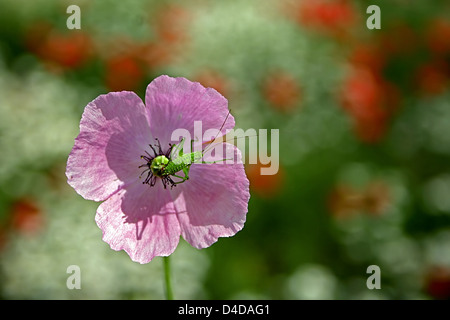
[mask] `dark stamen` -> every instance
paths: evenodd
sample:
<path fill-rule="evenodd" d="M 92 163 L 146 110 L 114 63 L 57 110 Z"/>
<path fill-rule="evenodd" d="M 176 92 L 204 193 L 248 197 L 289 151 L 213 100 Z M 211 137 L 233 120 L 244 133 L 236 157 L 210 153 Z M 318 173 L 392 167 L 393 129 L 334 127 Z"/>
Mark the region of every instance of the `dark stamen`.
<path fill-rule="evenodd" d="M 165 154 L 166 157 L 169 158 L 170 158 L 171 153 L 174 146 L 173 144 L 169 143 L 169 148 L 167 152 Z"/>
<path fill-rule="evenodd" d="M 160 155 L 164 154 L 162 150 L 160 142 L 158 138 L 155 138 L 156 142 L 157 140 L 159 151 L 159 155 Z"/>
<path fill-rule="evenodd" d="M 139 166 L 139 168 L 145 168 L 145 170 L 141 172 L 140 179 L 146 172 L 147 175 L 142 184 L 147 184 L 151 186 L 151 187 L 155 186 L 158 176 L 154 175 L 151 169 L 151 165 L 154 159 L 159 156 L 163 155 L 169 159 L 173 148 L 175 145 L 169 143 L 169 149 L 164 153 L 162 149 L 161 144 L 158 138 L 154 138 L 158 143 L 153 145 L 149 144 L 149 145 L 155 156 L 150 155 L 145 149 L 144 151 L 146 155 L 141 155 L 141 159 L 145 160 L 145 163 Z M 177 184 L 172 180 L 170 176 L 160 176 L 162 182 L 165 190 L 169 184 L 172 189 Z M 155 147 L 157 148 L 158 152 L 156 151 Z"/>
<path fill-rule="evenodd" d="M 150 144 L 149 143 L 150 148 L 151 148 L 155 155 L 155 157 L 158 156 L 157 152 L 156 151 L 152 145 Z M 148 154 L 148 153 L 146 150 L 145 152 Z"/>

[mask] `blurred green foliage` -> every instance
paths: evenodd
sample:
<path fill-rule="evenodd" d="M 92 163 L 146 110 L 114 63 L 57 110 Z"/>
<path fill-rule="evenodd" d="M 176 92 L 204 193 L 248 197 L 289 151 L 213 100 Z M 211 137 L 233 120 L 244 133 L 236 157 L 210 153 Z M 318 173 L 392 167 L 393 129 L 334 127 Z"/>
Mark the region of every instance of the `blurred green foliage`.
<path fill-rule="evenodd" d="M 183 242 L 173 255 L 175 298 L 342 299 L 450 299 L 450 6 L 448 1 L 376 1 L 381 10 L 381 30 L 367 30 L 367 2 L 346 0 L 182 1 L 46 1 L 0 0 L 0 210 L 0 298 L 10 299 L 163 299 L 161 260 L 157 258 L 146 266 L 133 263 L 125 253 L 112 251 L 101 239 L 101 232 L 93 222 L 97 204 L 82 199 L 66 184 L 64 170 L 85 104 L 108 91 L 133 90 L 143 98 L 147 84 L 158 75 L 182 76 L 218 90 L 227 98 L 239 128 L 280 129 L 280 172 L 273 176 L 259 176 L 259 165 L 245 165 L 252 186 L 246 227 L 233 238 L 221 239 L 210 248 L 198 251 Z M 68 290 L 66 268 L 75 263 L 82 269 L 82 290 Z M 81 30 L 68 30 L 66 8 L 73 3 L 81 8 Z M 368 265 L 378 265 L 381 270 L 381 290 L 369 290 L 366 285 Z"/>

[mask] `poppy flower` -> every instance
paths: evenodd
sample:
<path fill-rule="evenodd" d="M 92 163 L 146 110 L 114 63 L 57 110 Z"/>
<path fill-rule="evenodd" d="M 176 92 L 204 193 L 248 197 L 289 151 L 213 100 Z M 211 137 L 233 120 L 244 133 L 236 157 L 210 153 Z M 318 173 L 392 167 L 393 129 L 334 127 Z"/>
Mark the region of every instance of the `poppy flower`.
<path fill-rule="evenodd" d="M 248 178 L 251 182 L 252 193 L 254 192 L 258 195 L 263 198 L 271 198 L 276 196 L 283 192 L 283 187 L 285 184 L 285 175 L 284 170 L 281 166 L 280 169 L 276 174 L 270 175 L 261 175 L 261 170 L 264 166 L 260 163 L 255 164 L 250 164 L 246 166 L 246 171 Z"/>
<path fill-rule="evenodd" d="M 426 33 L 426 41 L 431 51 L 439 56 L 440 55 L 450 54 L 450 45 L 448 40 L 450 35 L 450 23 L 448 19 L 440 18 L 436 18 L 428 25 Z"/>
<path fill-rule="evenodd" d="M 221 237 L 232 236 L 244 227 L 249 199 L 249 183 L 244 170 L 239 149 L 225 142 L 218 144 L 235 157 L 233 161 L 210 163 L 191 163 L 188 180 L 174 185 L 178 178 L 159 175 L 154 171 L 153 160 L 170 159 L 171 143 L 178 142 L 170 140 L 175 129 L 186 129 L 198 143 L 205 143 L 212 139 L 194 136 L 194 121 L 202 121 L 202 133 L 209 129 L 219 129 L 219 137 L 234 127 L 234 119 L 229 113 L 226 99 L 215 90 L 183 78 L 160 76 L 149 84 L 146 91 L 145 104 L 134 92 L 122 91 L 101 95 L 86 106 L 80 122 L 80 131 L 68 159 L 66 173 L 70 185 L 85 199 L 104 202 L 98 208 L 95 221 L 103 232 L 103 239 L 114 250 L 125 250 L 133 261 L 147 263 L 157 256 L 167 256 L 174 252 L 181 236 L 195 248 L 209 247 Z M 215 156 L 206 152 L 202 160 L 210 162 Z M 146 170 L 152 166 L 153 178 Z"/>
<path fill-rule="evenodd" d="M 32 235 L 35 234 L 43 228 L 44 224 L 44 216 L 42 211 L 34 201 L 30 199 L 20 199 L 14 203 L 11 213 L 12 222 L 11 220 L 12 228 L 24 234 Z"/>
<path fill-rule="evenodd" d="M 293 76 L 287 73 L 281 72 L 276 72 L 267 77 L 264 82 L 263 89 L 263 94 L 266 100 L 276 109 L 282 112 L 286 112 L 293 111 L 298 104 L 301 97 L 301 91 L 299 86 Z"/>
<path fill-rule="evenodd" d="M 324 34 L 334 35 L 339 37 L 347 34 L 355 24 L 358 18 L 357 13 L 351 2 L 344 0 L 331 1 L 329 0 L 313 0 L 309 1 L 302 1 L 297 5 L 297 9 L 293 8 L 295 20 L 301 25 Z"/>
<path fill-rule="evenodd" d="M 445 61 L 433 61 L 424 64 L 417 69 L 416 74 L 416 81 L 420 91 L 427 95 L 435 95 L 442 94 L 447 88 L 449 83 L 449 79 L 448 72 L 450 68 Z"/>
<path fill-rule="evenodd" d="M 400 98 L 397 89 L 394 85 L 382 78 L 380 74 L 374 72 L 367 67 L 357 67 L 352 69 L 347 77 L 344 81 L 341 92 L 340 101 L 341 105 L 353 119 L 355 132 L 360 140 L 366 143 L 376 143 L 382 140 L 386 133 L 390 119 L 392 115 L 398 107 Z"/>
<path fill-rule="evenodd" d="M 25 40 L 26 44 L 30 51 L 37 55 L 41 59 L 45 62 L 46 66 L 55 71 L 61 69 L 66 70 L 79 68 L 86 64 L 92 57 L 93 53 L 93 46 L 91 38 L 85 33 L 79 30 L 66 33 L 61 32 L 57 30 L 52 26 L 45 22 L 41 22 L 33 25 L 27 32 Z"/>
<path fill-rule="evenodd" d="M 207 87 L 209 87 L 213 88 L 223 95 L 225 95 L 232 90 L 230 90 L 230 85 L 226 78 L 218 72 L 214 70 L 210 69 L 204 69 L 195 76 L 196 81 Z"/>
<path fill-rule="evenodd" d="M 392 202 L 392 195 L 389 187 L 384 181 L 374 181 L 362 188 L 358 189 L 345 184 L 340 184 L 336 186 L 330 195 L 329 200 L 329 204 L 330 212 L 337 218 L 347 218 L 359 213 L 365 213 L 374 216 L 380 216 L 386 213 Z"/>
<path fill-rule="evenodd" d="M 432 297 L 436 299 L 450 299 L 450 268 L 443 266 L 435 266 L 430 269 L 426 277 L 425 291 Z"/>
<path fill-rule="evenodd" d="M 106 69 L 105 82 L 108 88 L 115 91 L 124 90 L 130 90 L 137 89 L 142 80 L 145 75 L 138 61 L 131 55 L 122 55 L 120 56 L 111 58 L 107 61 L 106 65 Z"/>
<path fill-rule="evenodd" d="M 186 32 L 188 24 L 190 17 L 189 11 L 181 6 L 170 4 L 161 7 L 154 19 L 154 27 L 159 38 L 162 41 L 167 44 L 174 44 L 179 43 L 185 41 L 188 37 Z"/>

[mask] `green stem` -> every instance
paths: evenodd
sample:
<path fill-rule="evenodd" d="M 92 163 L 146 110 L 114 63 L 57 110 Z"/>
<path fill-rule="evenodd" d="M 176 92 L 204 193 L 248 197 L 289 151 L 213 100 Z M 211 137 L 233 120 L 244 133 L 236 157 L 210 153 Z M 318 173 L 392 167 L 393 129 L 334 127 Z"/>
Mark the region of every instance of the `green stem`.
<path fill-rule="evenodd" d="M 168 257 L 163 257 L 163 261 L 165 277 L 165 287 L 166 299 L 169 300 L 173 300 L 173 294 L 171 285 L 170 266 L 170 256 L 166 256 Z"/>

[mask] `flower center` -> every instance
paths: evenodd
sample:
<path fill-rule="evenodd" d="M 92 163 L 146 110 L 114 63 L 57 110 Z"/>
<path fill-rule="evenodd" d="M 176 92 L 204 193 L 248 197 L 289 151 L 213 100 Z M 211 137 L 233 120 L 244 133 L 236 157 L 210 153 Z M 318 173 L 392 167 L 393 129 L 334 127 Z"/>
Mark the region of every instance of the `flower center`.
<path fill-rule="evenodd" d="M 161 155 L 156 157 L 151 161 L 150 168 L 154 176 L 161 177 L 163 173 L 164 169 L 169 162 L 169 160 L 165 155 Z"/>
<path fill-rule="evenodd" d="M 153 152 L 153 156 L 145 150 L 144 151 L 146 155 L 141 155 L 141 159 L 145 160 L 145 163 L 139 166 L 139 168 L 145 168 L 139 177 L 140 179 L 144 174 L 148 174 L 142 184 L 147 184 L 153 187 L 156 184 L 157 178 L 161 178 L 164 188 L 166 188 L 168 184 L 172 187 L 176 186 L 174 182 L 169 175 L 163 175 L 165 167 L 169 164 L 170 160 L 170 156 L 172 149 L 174 145 L 170 144 L 168 150 L 164 153 L 161 146 L 159 141 L 156 137 L 157 144 L 153 145 L 149 144 L 149 146 Z"/>

